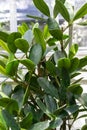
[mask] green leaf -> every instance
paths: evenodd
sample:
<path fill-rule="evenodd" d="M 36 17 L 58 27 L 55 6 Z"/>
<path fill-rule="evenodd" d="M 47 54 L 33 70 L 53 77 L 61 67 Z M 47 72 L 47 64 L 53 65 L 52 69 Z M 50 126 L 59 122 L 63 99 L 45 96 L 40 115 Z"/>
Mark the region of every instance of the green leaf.
<path fill-rule="evenodd" d="M 17 85 L 13 92 L 12 97 L 12 99 L 16 101 L 18 104 L 20 110 L 21 110 L 23 103 L 24 90 L 23 89 L 19 84 L 18 87 Z M 19 95 L 20 95 L 20 96 L 19 97 Z"/>
<path fill-rule="evenodd" d="M 42 47 L 43 53 L 46 49 L 46 44 L 43 34 L 40 29 L 36 28 L 34 28 L 34 35 L 37 43 L 39 43 Z"/>
<path fill-rule="evenodd" d="M 46 67 L 50 74 L 54 76 L 56 75 L 56 68 L 54 64 L 49 60 L 46 62 Z"/>
<path fill-rule="evenodd" d="M 87 14 L 87 3 L 85 3 L 76 13 L 73 19 L 73 21 L 77 20 L 77 19 L 81 18 L 85 15 Z"/>
<path fill-rule="evenodd" d="M 45 21 L 46 20 L 42 17 L 37 16 L 28 14 L 27 17 L 32 18 L 37 20 L 41 20 Z"/>
<path fill-rule="evenodd" d="M 19 110 L 17 102 L 15 100 L 8 98 L 1 98 L 0 101 L 0 106 L 4 108 L 10 112 L 11 113 L 15 112 L 13 111 L 18 111 Z"/>
<path fill-rule="evenodd" d="M 40 77 L 39 79 L 38 77 L 38 82 L 40 86 L 45 92 L 46 93 L 53 97 L 58 98 L 58 92 L 56 88 L 54 88 L 56 87 L 52 85 L 46 78 Z"/>
<path fill-rule="evenodd" d="M 50 13 L 49 9 L 47 5 L 44 1 L 45 0 L 33 0 L 34 4 L 36 7 L 38 9 L 44 14 L 49 17 L 50 17 Z"/>
<path fill-rule="evenodd" d="M 57 104 L 55 100 L 54 101 L 54 97 L 53 99 L 50 95 L 45 95 L 44 97 L 44 101 L 48 110 L 52 113 L 57 109 Z"/>
<path fill-rule="evenodd" d="M 30 51 L 29 58 L 29 59 L 35 63 L 37 65 L 40 61 L 42 57 L 42 48 L 40 44 L 36 44 L 34 45 L 33 45 Z"/>
<path fill-rule="evenodd" d="M 23 22 L 21 26 L 18 27 L 18 30 L 23 36 L 24 34 L 29 28 L 27 24 Z"/>
<path fill-rule="evenodd" d="M 47 22 L 49 31 L 52 36 L 56 39 L 58 40 L 62 40 L 63 36 L 62 31 L 60 29 L 58 24 L 55 19 L 51 18 L 48 18 Z"/>
<path fill-rule="evenodd" d="M 50 122 L 50 124 L 49 128 L 54 129 L 62 125 L 63 122 L 61 118 L 56 118 L 56 119 Z"/>
<path fill-rule="evenodd" d="M 30 44 L 28 45 L 31 45 L 33 38 L 34 38 L 32 30 L 28 29 L 30 30 L 28 30 L 24 33 L 23 38 L 24 39 Z"/>
<path fill-rule="evenodd" d="M 48 26 L 46 24 L 44 27 L 44 33 L 43 31 L 44 37 L 46 40 L 50 35 L 48 28 Z"/>
<path fill-rule="evenodd" d="M 78 25 L 83 26 L 87 26 L 87 20 L 82 22 L 77 23 Z"/>
<path fill-rule="evenodd" d="M 7 125 L 8 126 L 13 130 L 21 130 L 13 117 L 13 116 L 8 113 L 8 111 L 4 110 L 2 110 L 2 114 Z"/>
<path fill-rule="evenodd" d="M 19 61 L 18 60 L 15 60 L 8 62 L 5 69 L 6 70 L 6 74 L 12 76 L 14 76 L 17 72 L 18 67 L 19 63 Z"/>
<path fill-rule="evenodd" d="M 87 93 L 83 93 L 81 96 L 81 97 L 78 98 L 78 99 L 82 105 L 87 107 Z"/>
<path fill-rule="evenodd" d="M 0 31 L 0 39 L 5 42 L 7 42 L 7 41 L 9 34 L 5 32 Z"/>
<path fill-rule="evenodd" d="M 70 59 L 68 58 L 60 58 L 58 61 L 58 68 L 60 69 L 64 68 L 69 69 L 71 64 L 70 61 Z"/>
<path fill-rule="evenodd" d="M 69 69 L 70 73 L 71 73 L 77 70 L 79 65 L 80 61 L 76 56 L 75 58 L 71 59 L 71 65 Z"/>
<path fill-rule="evenodd" d="M 0 45 L 5 51 L 10 52 L 10 51 L 6 43 L 0 39 Z"/>
<path fill-rule="evenodd" d="M 69 115 L 71 115 L 79 110 L 79 106 L 77 105 L 72 105 L 64 109 Z"/>
<path fill-rule="evenodd" d="M 87 129 L 87 125 L 83 125 L 81 129 L 82 130 L 86 130 Z"/>
<path fill-rule="evenodd" d="M 0 111 L 0 130 L 7 130 L 7 126 L 2 114 L 1 109 Z"/>
<path fill-rule="evenodd" d="M 82 87 L 78 84 L 73 84 L 71 85 L 66 89 L 76 95 L 81 95 L 83 91 Z M 78 91 L 77 92 L 77 90 L 78 90 Z"/>
<path fill-rule="evenodd" d="M 32 126 L 29 130 L 46 130 L 49 126 L 49 120 L 47 121 L 39 122 L 33 125 Z"/>
<path fill-rule="evenodd" d="M 4 75 L 6 75 L 6 71 L 4 67 L 0 65 L 0 73 Z"/>
<path fill-rule="evenodd" d="M 35 67 L 34 61 L 33 63 L 30 59 L 22 59 L 24 60 L 20 60 L 20 63 L 27 67 L 28 69 L 29 70 L 33 71 Z"/>
<path fill-rule="evenodd" d="M 64 5 L 63 2 L 59 1 L 61 0 L 56 0 L 56 4 L 54 8 L 54 14 L 56 17 L 58 11 L 64 18 L 68 23 L 70 21 L 70 17 L 69 13 L 67 9 Z M 55 9 L 57 9 L 56 13 L 55 10 Z"/>
<path fill-rule="evenodd" d="M 81 57 L 78 68 L 79 70 L 85 66 L 87 65 L 87 56 L 86 56 L 82 58 Z"/>
<path fill-rule="evenodd" d="M 76 54 L 78 50 L 78 45 L 77 44 L 73 44 L 70 49 L 69 52 L 69 58 L 72 59 Z"/>
<path fill-rule="evenodd" d="M 57 0 L 55 2 L 54 11 L 53 9 L 54 18 L 56 18 L 59 12 L 58 7 L 56 3 L 57 3 Z M 65 1 L 65 0 L 61 0 L 61 1 L 64 5 Z"/>
<path fill-rule="evenodd" d="M 17 49 L 17 48 L 14 43 L 17 38 L 21 38 L 21 34 L 18 32 L 14 32 L 12 33 L 8 36 L 8 38 L 7 42 L 8 48 L 9 48 L 11 52 L 15 53 Z"/>
<path fill-rule="evenodd" d="M 1 91 L 7 95 L 7 96 L 11 96 L 10 95 L 12 91 L 12 86 L 11 85 L 7 83 L 3 83 L 1 87 Z"/>
<path fill-rule="evenodd" d="M 28 49 L 29 49 L 29 45 L 27 41 L 25 39 L 19 38 L 15 40 L 15 46 L 22 51 L 22 52 L 27 53 Z"/>
<path fill-rule="evenodd" d="M 37 97 L 36 101 L 39 107 L 43 112 L 44 113 L 49 117 L 51 117 L 51 113 L 50 112 L 46 107 L 42 101 L 38 98 Z"/>
<path fill-rule="evenodd" d="M 27 114 L 27 116 L 23 118 L 24 119 L 20 122 L 21 128 L 25 128 L 26 129 L 30 128 L 30 127 L 32 123 L 33 117 L 31 113 Z"/>

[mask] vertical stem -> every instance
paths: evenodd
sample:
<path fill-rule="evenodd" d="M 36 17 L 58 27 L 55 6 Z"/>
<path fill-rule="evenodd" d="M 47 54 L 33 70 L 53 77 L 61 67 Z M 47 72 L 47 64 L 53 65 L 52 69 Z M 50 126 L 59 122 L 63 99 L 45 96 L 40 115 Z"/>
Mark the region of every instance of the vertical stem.
<path fill-rule="evenodd" d="M 69 27 L 69 34 L 70 38 L 69 43 L 69 50 L 72 44 L 73 34 L 73 25 L 72 25 L 70 26 Z"/>
<path fill-rule="evenodd" d="M 61 127 L 60 130 L 66 130 L 66 119 L 65 120 L 64 118 L 63 123 Z"/>

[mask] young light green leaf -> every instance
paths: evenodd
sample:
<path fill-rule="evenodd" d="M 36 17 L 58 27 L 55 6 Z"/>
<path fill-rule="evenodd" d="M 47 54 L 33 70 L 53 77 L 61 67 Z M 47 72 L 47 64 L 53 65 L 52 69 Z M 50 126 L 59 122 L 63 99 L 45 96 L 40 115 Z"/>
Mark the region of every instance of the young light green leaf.
<path fill-rule="evenodd" d="M 22 130 L 20 128 L 11 114 L 7 113 L 9 112 L 5 110 L 2 110 L 2 114 L 7 125 L 8 126 L 13 130 Z"/>
<path fill-rule="evenodd" d="M 34 28 L 34 35 L 37 43 L 39 43 L 42 47 L 43 53 L 46 49 L 46 44 L 43 34 L 39 28 Z"/>
<path fill-rule="evenodd" d="M 40 11 L 47 16 L 50 17 L 50 13 L 49 9 L 47 5 L 44 1 L 45 0 L 33 0 L 34 4 L 35 5 L 38 10 L 39 8 L 39 12 Z"/>
<path fill-rule="evenodd" d="M 56 4 L 54 8 L 54 16 L 56 17 L 58 11 L 61 15 L 62 15 L 67 22 L 71 21 L 70 20 L 70 16 L 69 13 L 67 9 L 64 5 L 63 2 L 59 1 L 61 0 L 56 0 Z M 55 13 L 56 8 L 57 10 Z"/>
<path fill-rule="evenodd" d="M 28 49 L 29 49 L 29 45 L 27 41 L 25 39 L 19 38 L 15 40 L 15 46 L 22 51 L 22 52 L 27 53 Z"/>
<path fill-rule="evenodd" d="M 70 59 L 68 58 L 60 58 L 58 61 L 58 67 L 59 69 L 64 68 L 69 69 L 71 64 L 70 61 Z"/>
<path fill-rule="evenodd" d="M 36 65 L 40 62 L 42 55 L 42 48 L 40 44 L 37 44 L 33 45 L 30 51 L 29 59 L 35 63 Z"/>
<path fill-rule="evenodd" d="M 85 3 L 77 12 L 74 17 L 73 20 L 74 21 L 78 19 L 83 17 L 83 16 L 87 14 L 87 3 Z"/>
<path fill-rule="evenodd" d="M 7 45 L 4 41 L 0 39 L 0 45 L 5 51 L 10 52 L 10 51 Z"/>
<path fill-rule="evenodd" d="M 76 54 L 78 50 L 78 45 L 77 44 L 73 44 L 70 49 L 69 52 L 69 58 L 72 59 Z"/>
<path fill-rule="evenodd" d="M 23 36 L 24 34 L 29 28 L 27 24 L 23 22 L 21 26 L 18 26 L 18 30 Z"/>
<path fill-rule="evenodd" d="M 4 67 L 0 65 L 0 73 L 6 75 L 6 71 Z"/>

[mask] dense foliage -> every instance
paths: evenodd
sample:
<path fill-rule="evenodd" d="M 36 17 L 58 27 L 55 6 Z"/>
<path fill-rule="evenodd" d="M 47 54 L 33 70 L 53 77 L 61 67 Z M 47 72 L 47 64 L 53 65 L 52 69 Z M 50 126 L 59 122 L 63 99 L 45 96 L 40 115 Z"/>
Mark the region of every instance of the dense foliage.
<path fill-rule="evenodd" d="M 79 118 L 79 112 L 87 110 L 87 94 L 83 92 L 80 82 L 81 78 L 75 81 L 75 77 L 79 75 L 82 68 L 87 65 L 87 56 L 80 59 L 76 56 L 78 49 L 78 44 L 72 44 L 72 45 L 68 52 L 66 48 L 68 45 L 71 37 L 69 35 L 65 34 L 65 30 L 71 26 L 76 20 L 82 17 L 87 14 L 87 4 L 83 5 L 75 14 L 70 13 L 65 5 L 65 0 L 55 0 L 55 4 L 53 12 L 54 17 L 50 17 L 50 11 L 48 5 L 42 0 L 33 0 L 35 6 L 47 17 L 44 19 L 34 16 L 30 16 L 30 17 L 42 20 L 45 20 L 45 24 L 42 30 L 37 23 L 29 27 L 24 23 L 18 28 L 18 32 L 15 32 L 8 34 L 4 32 L 0 32 L 0 43 L 1 49 L 5 52 L 0 54 L 0 73 L 8 78 L 11 78 L 12 84 L 6 82 L 2 83 L 1 87 L 0 96 L 0 130 L 7 130 L 11 128 L 11 130 L 55 130 L 58 126 L 60 130 L 66 130 L 66 126 L 70 130 L 71 130 L 73 124 L 77 119 L 86 116 L 84 115 Z M 67 26 L 64 28 L 57 23 L 55 19 L 59 13 L 63 16 L 64 20 L 67 21 Z M 86 125 L 81 129 L 85 129 Z M 73 8 L 71 7 L 71 8 L 73 12 Z"/>

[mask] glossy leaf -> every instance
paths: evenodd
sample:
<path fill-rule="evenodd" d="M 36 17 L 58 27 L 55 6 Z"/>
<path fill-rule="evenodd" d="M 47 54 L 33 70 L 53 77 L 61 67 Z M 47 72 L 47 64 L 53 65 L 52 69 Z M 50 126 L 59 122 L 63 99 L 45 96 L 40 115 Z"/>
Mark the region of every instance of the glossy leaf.
<path fill-rule="evenodd" d="M 30 127 L 32 123 L 33 117 L 31 113 L 30 113 L 24 118 L 23 119 L 20 123 L 21 127 L 21 128 L 25 128 L 26 129 L 30 128 Z"/>
<path fill-rule="evenodd" d="M 87 3 L 85 3 L 76 13 L 73 19 L 73 21 L 77 20 L 77 19 L 81 18 L 85 15 L 87 14 Z"/>
<path fill-rule="evenodd" d="M 70 49 L 69 52 L 69 58 L 72 59 L 76 54 L 78 50 L 78 45 L 77 44 L 73 44 Z"/>
<path fill-rule="evenodd" d="M 35 63 L 37 65 L 40 61 L 42 57 L 42 48 L 40 44 L 37 44 L 33 45 L 30 51 L 29 59 Z"/>
<path fill-rule="evenodd" d="M 39 122 L 33 125 L 32 126 L 29 130 L 46 130 L 49 126 L 49 121 L 42 121 L 44 122 Z"/>
<path fill-rule="evenodd" d="M 13 130 L 21 130 L 16 122 L 13 117 L 13 116 L 8 113 L 8 111 L 4 110 L 2 110 L 2 114 L 7 125 L 8 126 Z"/>
<path fill-rule="evenodd" d="M 61 30 L 60 29 L 58 24 L 55 19 L 50 18 L 47 20 L 48 28 L 50 33 L 54 38 L 58 40 L 62 40 L 63 35 Z"/>
<path fill-rule="evenodd" d="M 18 67 L 19 63 L 19 61 L 18 60 L 15 60 L 8 62 L 5 69 L 6 69 L 6 74 L 12 76 L 14 76 L 17 72 Z"/>
<path fill-rule="evenodd" d="M 73 115 L 72 114 L 79 110 L 79 106 L 77 105 L 72 105 L 64 109 L 69 115 Z"/>
<path fill-rule="evenodd" d="M 33 0 L 34 4 L 35 5 L 38 10 L 39 8 L 39 12 L 40 11 L 47 16 L 50 17 L 50 13 L 49 9 L 47 5 L 44 1 L 45 0 Z"/>
<path fill-rule="evenodd" d="M 14 33 L 11 33 L 8 37 L 7 43 L 8 47 L 9 48 L 11 52 L 15 53 L 17 49 L 18 48 L 14 45 L 16 44 L 14 43 L 17 38 L 21 38 L 21 34 L 17 32 L 12 32 Z"/>
<path fill-rule="evenodd" d="M 46 78 L 40 77 L 39 79 L 38 77 L 38 82 L 40 86 L 45 92 L 46 93 L 52 96 L 53 97 L 59 98 L 58 97 L 58 93 L 56 88 L 54 88 L 56 87 L 52 85 Z"/>
<path fill-rule="evenodd" d="M 28 49 L 29 49 L 29 45 L 27 41 L 25 39 L 19 38 L 15 40 L 15 46 L 22 51 L 22 52 L 27 53 Z"/>
<path fill-rule="evenodd" d="M 4 92 L 7 96 L 11 96 L 10 95 L 12 91 L 12 86 L 10 84 L 4 83 L 3 83 L 1 87 L 2 92 Z"/>
<path fill-rule="evenodd" d="M 28 41 L 26 42 L 30 43 L 28 44 L 31 45 L 33 38 L 34 38 L 32 30 L 30 30 L 30 29 L 26 31 L 23 36 L 24 39 Z"/>
<path fill-rule="evenodd" d="M 78 99 L 82 105 L 86 106 L 87 108 L 87 93 L 84 93 L 81 95 L 82 96 L 78 98 Z"/>
<path fill-rule="evenodd" d="M 0 39 L 0 45 L 5 51 L 10 52 L 10 51 L 7 45 L 4 41 Z"/>
<path fill-rule="evenodd" d="M 64 68 L 69 69 L 71 64 L 70 61 L 70 59 L 68 58 L 60 58 L 58 61 L 58 67 L 59 69 Z"/>
<path fill-rule="evenodd" d="M 20 63 L 27 67 L 28 69 L 29 70 L 33 71 L 35 67 L 34 61 L 33 63 L 30 59 L 22 59 L 24 60 L 20 60 Z"/>
<path fill-rule="evenodd" d="M 71 21 L 70 20 L 70 16 L 69 13 L 67 9 L 64 5 L 63 2 L 59 1 L 61 0 L 56 0 L 56 4 L 54 8 L 54 14 L 56 18 L 57 12 L 58 12 L 62 15 L 67 22 Z M 55 13 L 56 8 L 57 10 Z"/>
<path fill-rule="evenodd" d="M 46 44 L 43 33 L 42 33 L 40 29 L 36 28 L 34 30 L 34 35 L 37 43 L 39 43 L 42 47 L 43 53 L 46 49 Z"/>
<path fill-rule="evenodd" d="M 58 63 L 58 59 L 65 57 L 65 56 L 64 52 L 57 50 L 56 52 L 55 50 L 54 56 L 54 60 L 56 64 Z"/>

